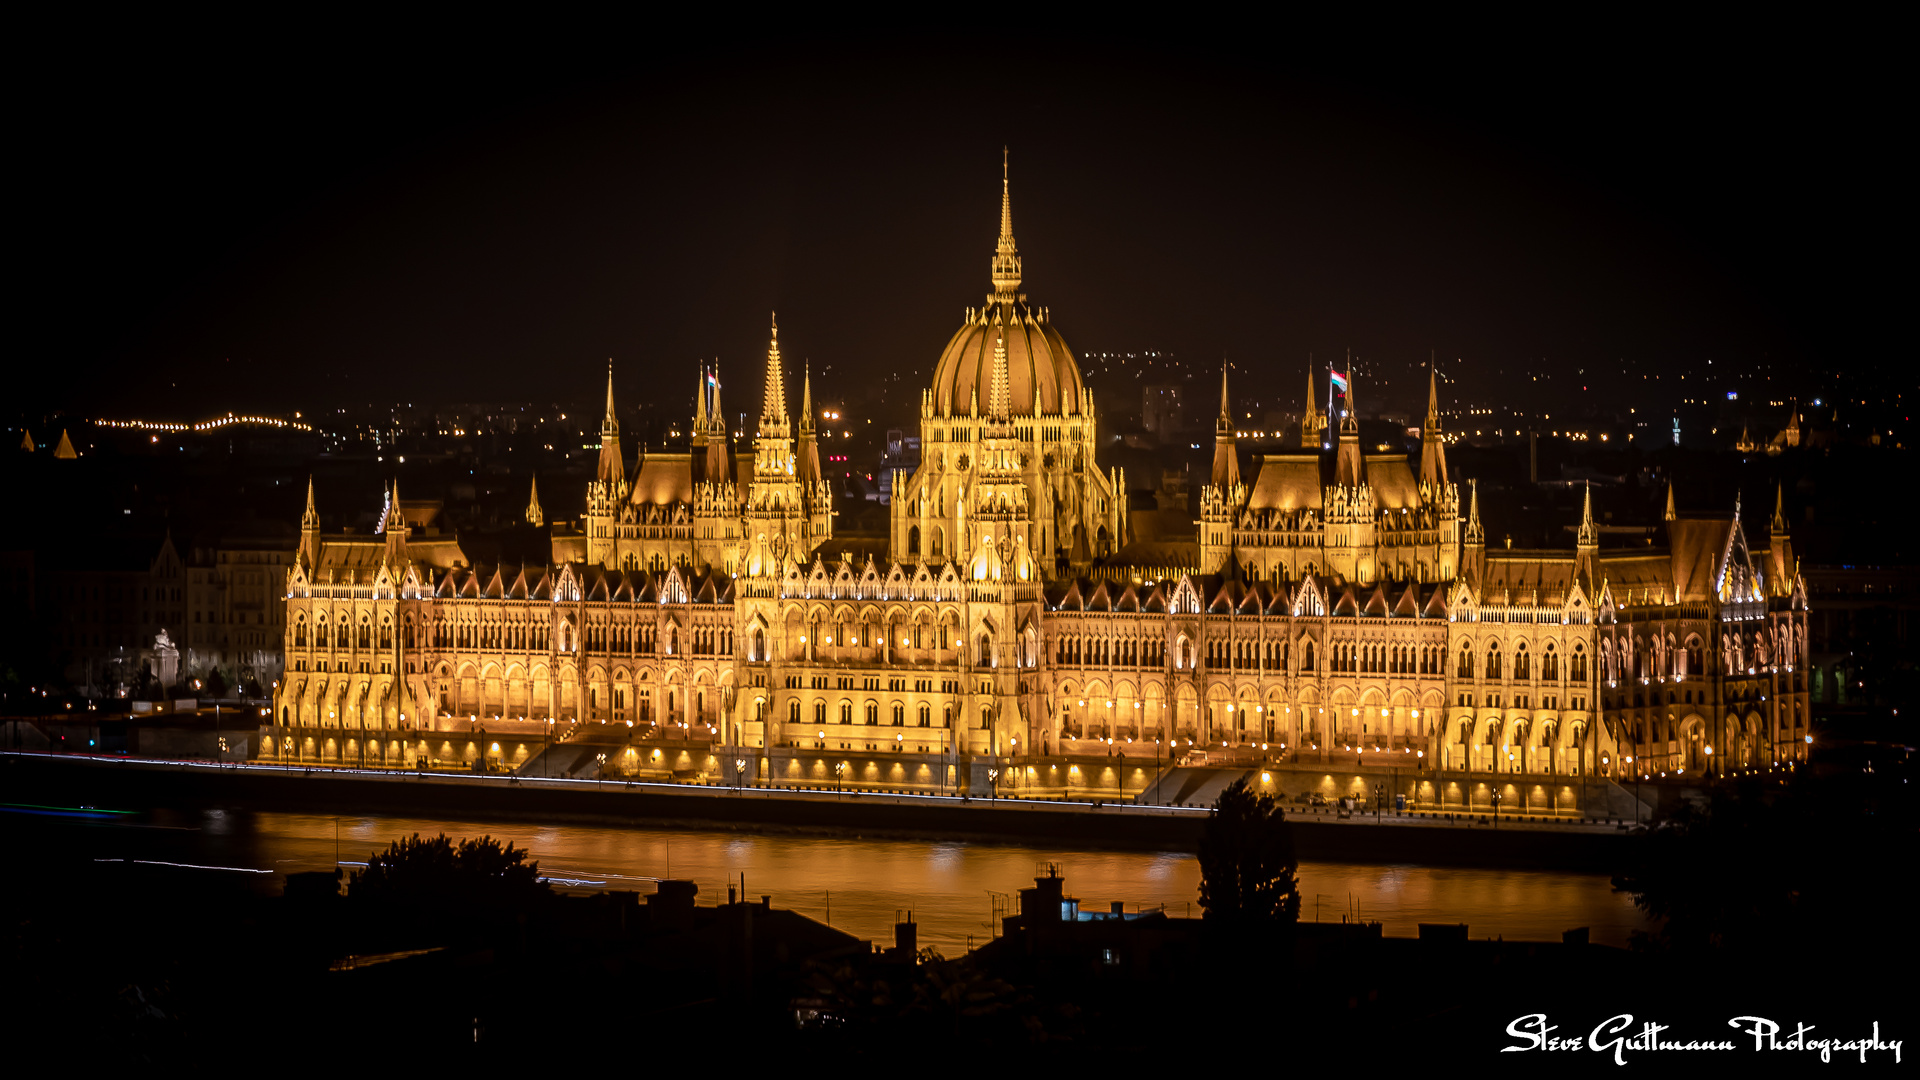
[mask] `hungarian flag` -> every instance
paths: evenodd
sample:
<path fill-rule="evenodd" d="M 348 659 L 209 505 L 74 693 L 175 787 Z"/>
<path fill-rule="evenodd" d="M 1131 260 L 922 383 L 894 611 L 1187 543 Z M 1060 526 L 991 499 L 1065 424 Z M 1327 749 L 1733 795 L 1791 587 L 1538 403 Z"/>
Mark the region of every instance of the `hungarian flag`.
<path fill-rule="evenodd" d="M 1349 387 L 1347 378 L 1344 374 L 1330 369 L 1330 378 L 1333 388 L 1337 390 L 1343 396 L 1347 395 Z"/>

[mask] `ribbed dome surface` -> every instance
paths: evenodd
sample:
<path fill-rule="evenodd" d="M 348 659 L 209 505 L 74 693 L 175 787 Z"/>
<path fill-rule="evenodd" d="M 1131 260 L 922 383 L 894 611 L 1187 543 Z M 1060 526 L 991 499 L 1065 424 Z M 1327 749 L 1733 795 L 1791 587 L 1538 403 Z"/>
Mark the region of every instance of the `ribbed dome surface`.
<path fill-rule="evenodd" d="M 1007 352 L 1011 415 L 1032 415 L 1035 389 L 1039 391 L 1041 413 L 1051 415 L 1078 414 L 1083 385 L 1080 372 L 1064 340 L 1049 321 L 1042 321 L 1025 302 L 1008 301 L 989 304 L 952 337 L 942 354 L 933 377 L 934 409 L 942 414 L 965 414 L 970 408 L 977 388 L 981 413 L 988 412 L 996 341 L 1003 333 Z"/>

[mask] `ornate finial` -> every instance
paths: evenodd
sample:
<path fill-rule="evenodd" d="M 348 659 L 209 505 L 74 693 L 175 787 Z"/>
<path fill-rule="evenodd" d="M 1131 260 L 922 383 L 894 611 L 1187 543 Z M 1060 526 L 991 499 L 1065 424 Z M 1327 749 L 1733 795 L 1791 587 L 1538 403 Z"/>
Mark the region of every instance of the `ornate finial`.
<path fill-rule="evenodd" d="M 703 359 L 698 365 L 698 373 L 696 385 L 696 413 L 694 421 L 695 431 L 701 431 L 705 428 L 708 416 L 706 387 L 707 383 L 706 365 Z"/>
<path fill-rule="evenodd" d="M 530 524 L 536 527 L 544 525 L 544 514 L 537 494 L 537 475 L 531 479 L 530 492 L 530 501 L 525 511 L 525 520 Z"/>
<path fill-rule="evenodd" d="M 1470 481 L 1470 505 L 1465 542 L 1469 544 L 1484 544 L 1484 531 L 1478 510 L 1477 479 Z"/>
<path fill-rule="evenodd" d="M 803 390 L 802 413 L 800 422 L 802 434 L 811 433 L 814 428 L 810 386 L 810 361 L 803 366 Z"/>
<path fill-rule="evenodd" d="M 318 528 L 319 520 L 316 507 L 314 481 L 310 473 L 305 509 L 302 520 L 303 528 L 310 523 L 314 528 Z"/>
<path fill-rule="evenodd" d="M 1232 415 L 1229 402 L 1228 383 L 1228 362 L 1223 359 L 1222 370 L 1220 409 L 1220 418 L 1224 420 L 1230 420 Z"/>
<path fill-rule="evenodd" d="M 1593 519 L 1591 500 L 1591 487 L 1590 482 L 1586 485 L 1583 503 L 1582 518 L 1577 535 L 1577 545 L 1590 547 L 1598 545 L 1597 528 Z"/>
<path fill-rule="evenodd" d="M 1017 298 L 1022 275 L 1011 224 L 1009 164 L 1009 151 L 1003 146 L 1003 193 L 1000 231 L 995 255 L 992 261 L 992 283 L 995 290 L 989 302 L 1011 302 Z"/>
<path fill-rule="evenodd" d="M 605 415 L 603 419 L 603 431 L 618 431 L 614 399 L 612 361 L 609 357 L 608 365 Z"/>

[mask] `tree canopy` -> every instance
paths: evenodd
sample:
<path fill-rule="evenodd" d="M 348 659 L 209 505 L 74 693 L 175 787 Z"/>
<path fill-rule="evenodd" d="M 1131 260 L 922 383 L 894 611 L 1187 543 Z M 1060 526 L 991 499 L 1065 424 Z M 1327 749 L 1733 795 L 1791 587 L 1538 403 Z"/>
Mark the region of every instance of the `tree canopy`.
<path fill-rule="evenodd" d="M 1227 788 L 1216 802 L 1204 830 L 1199 851 L 1201 873 L 1200 902 L 1206 920 L 1223 924 L 1253 926 L 1297 923 L 1301 904 L 1297 875 L 1298 862 L 1283 808 L 1271 796 L 1255 793 L 1242 778 Z"/>
<path fill-rule="evenodd" d="M 426 840 L 417 835 L 392 843 L 386 852 L 371 854 L 366 868 L 351 875 L 348 891 L 349 899 L 410 905 L 434 905 L 444 903 L 490 908 L 521 908 L 551 894 L 551 887 L 539 877 L 537 862 L 527 862 L 528 851 L 488 836 L 454 842 L 443 834 Z"/>

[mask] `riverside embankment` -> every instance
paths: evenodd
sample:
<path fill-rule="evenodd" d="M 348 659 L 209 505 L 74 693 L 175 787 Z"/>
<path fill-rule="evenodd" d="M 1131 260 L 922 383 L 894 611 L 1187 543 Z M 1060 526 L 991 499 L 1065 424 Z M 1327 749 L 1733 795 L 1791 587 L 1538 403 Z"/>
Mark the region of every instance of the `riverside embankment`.
<path fill-rule="evenodd" d="M 1186 852 L 1196 851 L 1207 811 L 1195 808 L 817 791 L 346 770 L 84 756 L 11 753 L 0 755 L 0 802 L 63 807 L 81 806 L 133 810 L 219 806 L 289 812 L 459 816 L 479 820 L 549 824 L 571 822 L 663 828 L 802 833 L 1020 844 L 1055 842 L 1093 849 Z M 1299 857 L 1365 863 L 1616 871 L 1630 839 L 1615 828 L 1580 824 L 1479 823 L 1381 814 L 1337 815 L 1290 810 Z"/>

